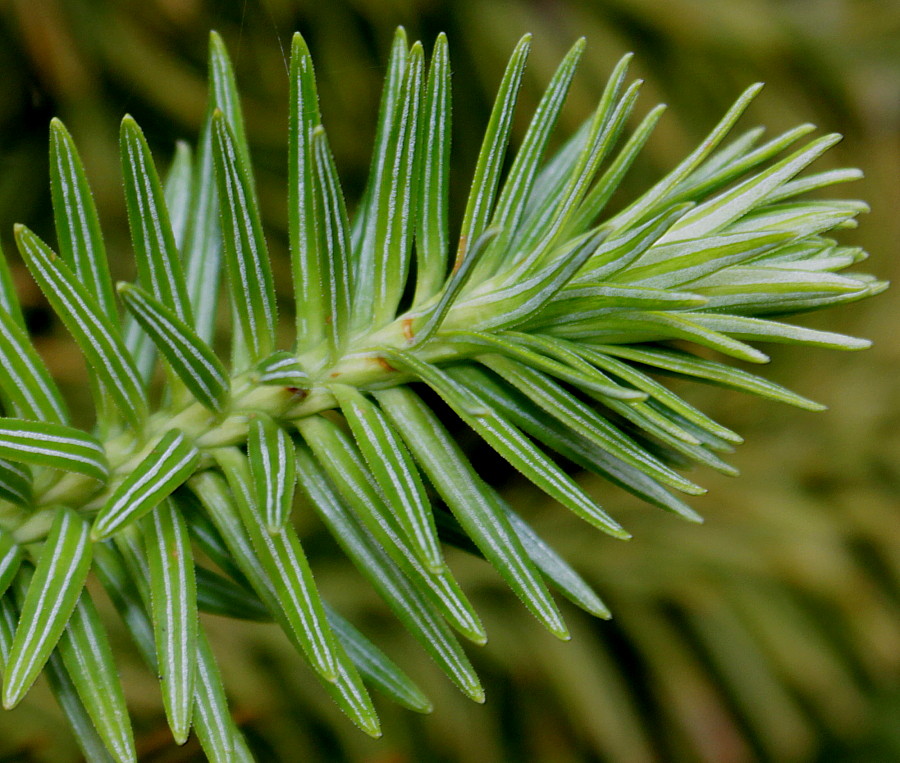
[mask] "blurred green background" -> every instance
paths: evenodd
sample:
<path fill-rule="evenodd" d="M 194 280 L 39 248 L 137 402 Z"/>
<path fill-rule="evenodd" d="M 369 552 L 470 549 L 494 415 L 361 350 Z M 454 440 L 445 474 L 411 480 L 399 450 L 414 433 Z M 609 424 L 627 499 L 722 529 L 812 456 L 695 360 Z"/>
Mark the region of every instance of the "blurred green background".
<path fill-rule="evenodd" d="M 487 706 L 473 706 L 444 681 L 312 523 L 303 527 L 321 585 L 332 600 L 418 679 L 437 707 L 424 718 L 380 702 L 386 736 L 370 741 L 344 721 L 273 628 L 207 618 L 236 713 L 261 761 L 366 761 L 370 763 L 645 761 L 900 761 L 900 321 L 897 298 L 890 292 L 874 300 L 802 320 L 875 339 L 873 350 L 853 355 L 774 348 L 769 376 L 831 406 L 818 416 L 716 390 L 687 388 L 685 395 L 747 438 L 732 460 L 743 472 L 736 481 L 708 472 L 694 476 L 711 490 L 693 504 L 708 518 L 705 527 L 688 526 L 586 476 L 583 482 L 636 536 L 627 544 L 584 531 L 572 517 L 498 469 L 510 497 L 597 588 L 615 613 L 613 622 L 595 622 L 566 607 L 574 640 L 564 645 L 542 632 L 482 562 L 457 554 L 450 560 L 483 616 L 492 641 L 472 655 L 486 680 Z M 442 29 L 450 35 L 454 89 L 454 181 L 462 201 L 494 90 L 514 41 L 527 30 L 537 35 L 519 107 L 518 135 L 558 60 L 579 35 L 590 45 L 558 131 L 564 137 L 587 115 L 612 64 L 626 51 L 635 51 L 634 72 L 646 79 L 638 117 L 662 100 L 671 106 L 619 200 L 625 200 L 682 157 L 749 82 L 768 83 L 742 124 L 765 124 L 773 133 L 807 120 L 846 137 L 820 164 L 861 166 L 867 179 L 839 191 L 868 200 L 873 212 L 843 238 L 870 250 L 869 269 L 886 279 L 900 276 L 900 7 L 894 0 L 471 0 L 7 0 L 0 4 L 0 244 L 11 253 L 11 223 L 21 220 L 52 239 L 47 167 L 47 125 L 52 116 L 63 118 L 82 150 L 119 278 L 131 275 L 116 141 L 120 116 L 130 112 L 142 125 L 161 164 L 169 160 L 175 139 L 194 140 L 204 111 L 207 30 L 220 30 L 235 61 L 276 267 L 287 273 L 284 175 L 288 88 L 284 57 L 293 30 L 304 32 L 317 63 L 323 112 L 351 202 L 366 172 L 387 46 L 397 23 L 427 46 Z M 14 712 L 0 714 L 0 762 L 79 760 L 47 691 L 40 687 Z M 122 670 L 144 761 L 198 761 L 204 758 L 195 743 L 173 750 L 154 683 L 121 635 Z M 84 394 L 83 369 L 26 274 L 14 270 L 41 351 L 75 398 Z"/>

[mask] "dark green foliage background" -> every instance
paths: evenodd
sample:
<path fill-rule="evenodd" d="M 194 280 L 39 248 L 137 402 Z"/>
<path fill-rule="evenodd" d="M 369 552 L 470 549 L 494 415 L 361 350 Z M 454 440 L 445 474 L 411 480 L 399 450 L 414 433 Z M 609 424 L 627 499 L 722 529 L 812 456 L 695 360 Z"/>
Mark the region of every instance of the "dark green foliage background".
<path fill-rule="evenodd" d="M 644 508 L 602 484 L 586 483 L 636 536 L 629 544 L 582 532 L 574 518 L 537 498 L 497 468 L 513 500 L 533 517 L 537 528 L 596 585 L 617 616 L 612 623 L 593 622 L 567 608 L 574 641 L 561 645 L 538 628 L 482 563 L 458 555 L 451 561 L 482 614 L 492 641 L 474 657 L 489 691 L 485 709 L 468 703 L 429 665 L 313 526 L 305 528 L 321 586 L 335 604 L 361 624 L 418 679 L 435 702 L 435 715 L 421 719 L 381 702 L 386 738 L 369 741 L 340 718 L 271 628 L 207 619 L 238 716 L 262 760 L 443 761 L 876 761 L 900 759 L 900 411 L 898 306 L 893 293 L 808 320 L 876 341 L 867 353 L 836 356 L 811 349 L 773 351 L 772 378 L 830 406 L 830 412 L 814 415 L 714 390 L 690 390 L 692 400 L 747 438 L 733 461 L 744 473 L 735 481 L 708 472 L 697 477 L 711 492 L 693 504 L 709 521 L 699 528 Z M 846 136 L 821 165 L 860 166 L 867 176 L 850 192 L 872 204 L 872 214 L 843 240 L 865 246 L 873 254 L 869 269 L 885 279 L 900 276 L 900 3 L 883 0 L 678 0 L 662 3 L 645 0 L 255 0 L 8 0 L 0 9 L 0 241 L 10 253 L 12 223 L 21 220 L 52 239 L 47 168 L 47 126 L 52 115 L 62 117 L 81 147 L 113 255 L 129 247 L 116 143 L 122 113 L 138 118 L 160 160 L 169 156 L 176 138 L 194 139 L 204 112 L 206 42 L 210 27 L 222 32 L 236 65 L 279 284 L 288 282 L 284 184 L 288 94 L 283 52 L 294 29 L 302 29 L 316 58 L 324 117 L 351 198 L 365 173 L 387 46 L 395 24 L 429 44 L 439 30 L 449 33 L 454 73 L 454 180 L 465 190 L 501 68 L 516 39 L 527 30 L 537 35 L 519 109 L 526 115 L 572 40 L 584 34 L 590 44 L 558 134 L 566 135 L 586 116 L 615 60 L 630 49 L 645 84 L 640 115 L 660 100 L 671 106 L 629 184 L 635 190 L 675 163 L 718 118 L 744 86 L 757 79 L 769 83 L 743 122 L 765 124 L 774 133 L 805 120 Z M 55 732 L 58 720 L 48 693 L 38 691 L 14 712 L 0 715 L 0 761 L 77 760 L 74 741 Z M 152 677 L 141 672 L 122 638 L 123 668 L 144 761 L 203 760 L 193 743 L 173 752 Z M 40 349 L 73 399 L 87 395 L 81 363 L 21 267 L 15 272 Z"/>

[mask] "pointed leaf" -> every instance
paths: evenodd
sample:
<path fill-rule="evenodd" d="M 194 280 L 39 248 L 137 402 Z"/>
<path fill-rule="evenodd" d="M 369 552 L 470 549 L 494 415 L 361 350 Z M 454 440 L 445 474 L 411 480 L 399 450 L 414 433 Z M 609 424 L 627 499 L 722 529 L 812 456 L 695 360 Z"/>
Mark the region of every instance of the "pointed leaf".
<path fill-rule="evenodd" d="M 375 393 L 377 399 L 390 420 L 401 433 L 413 454 L 460 523 L 484 555 L 538 619 L 557 637 L 567 639 L 568 633 L 560 614 L 504 514 L 492 490 L 484 484 L 437 418 L 415 394 L 406 388 L 399 387 Z"/>
<path fill-rule="evenodd" d="M 69 424 L 69 414 L 53 379 L 34 347 L 27 333 L 8 312 L 0 309 L 0 388 L 15 412 L 24 418 L 60 424 Z"/>
<path fill-rule="evenodd" d="M 751 363 L 768 363 L 769 357 L 757 349 L 743 342 L 706 327 L 697 321 L 688 319 L 685 313 L 666 313 L 658 311 L 625 312 L 603 318 L 598 321 L 557 326 L 550 331 L 555 335 L 573 338 L 589 338 L 592 342 L 635 343 L 677 339 L 685 340 Z"/>
<path fill-rule="evenodd" d="M 585 404 L 541 373 L 514 359 L 488 356 L 483 359 L 484 364 L 550 414 L 587 439 L 621 460 L 643 471 L 662 483 L 691 494 L 700 494 L 704 490 L 666 466 Z M 621 536 L 616 530 L 619 524 L 598 514 L 584 514 L 573 508 L 582 517 L 614 535 Z M 609 401 L 610 406 L 616 401 Z"/>
<path fill-rule="evenodd" d="M 516 513 L 498 496 L 497 498 L 530 559 L 550 584 L 578 606 L 593 615 L 605 619 L 610 619 L 611 613 L 584 579 L 538 535 L 530 525 Z M 471 542 L 453 515 L 442 511 L 439 516 L 439 522 L 442 530 L 448 537 L 447 542 L 480 556 L 480 552 Z"/>
<path fill-rule="evenodd" d="M 389 146 L 394 117 L 399 100 L 408 56 L 408 47 L 406 33 L 402 27 L 398 27 L 394 35 L 380 102 L 372 158 L 366 187 L 352 231 L 352 238 L 355 260 L 359 263 L 356 282 L 358 291 L 372 285 L 376 232 L 375 228 L 378 223 L 377 200 L 381 197 L 383 184 L 388 182 L 391 156 Z"/>
<path fill-rule="evenodd" d="M 822 137 L 810 143 L 807 147 L 767 169 L 745 180 L 734 188 L 713 198 L 697 207 L 680 220 L 667 235 L 668 240 L 690 239 L 700 237 L 722 229 L 726 225 L 742 216 L 840 140 L 840 135 L 833 134 Z"/>
<path fill-rule="evenodd" d="M 203 748 L 210 760 L 233 760 L 237 750 L 246 745 L 230 713 L 220 675 L 207 640 L 202 630 L 198 634 L 198 644 L 194 707 L 194 728 Z M 150 602 L 144 603 L 134 585 L 134 580 L 126 571 L 123 557 L 108 541 L 97 545 L 97 572 L 106 590 L 126 624 L 144 660 L 153 670 L 157 669 L 153 629 L 147 610 Z M 143 550 L 138 546 L 131 549 L 143 555 Z M 142 567 L 147 572 L 146 558 L 142 558 Z"/>
<path fill-rule="evenodd" d="M 744 438 L 716 422 L 682 399 L 662 384 L 643 373 L 630 364 L 595 350 L 593 347 L 572 344 L 572 349 L 580 354 L 593 364 L 622 379 L 688 420 L 697 426 L 724 440 L 736 443 L 742 443 Z"/>
<path fill-rule="evenodd" d="M 192 478 L 190 486 L 208 512 L 217 529 L 227 544 L 233 558 L 252 585 L 254 590 L 299 652 L 304 654 L 304 650 L 279 600 L 280 595 L 275 586 L 275 580 L 255 552 L 242 521 L 232 493 L 222 476 L 209 470 Z M 341 709 L 356 724 L 372 737 L 380 734 L 378 719 L 367 692 L 341 645 L 338 641 L 335 645 L 335 655 L 338 661 L 338 676 L 334 683 L 322 681 L 324 687 Z"/>
<path fill-rule="evenodd" d="M 103 448 L 93 437 L 79 430 L 58 424 L 46 423 L 16 419 L 0 418 L 0 457 L 17 462 L 49 467 L 82 474 L 103 482 L 109 472 Z"/>
<path fill-rule="evenodd" d="M 567 362 L 542 354 L 547 349 L 537 342 L 538 337 L 516 332 L 504 332 L 500 335 L 483 332 L 454 331 L 444 333 L 441 339 L 460 349 L 473 348 L 476 357 L 496 353 L 516 359 L 533 368 L 537 369 L 584 389 L 591 390 L 608 397 L 625 400 L 636 401 L 644 399 L 644 394 L 616 384 L 605 375 L 582 363 L 586 368 Z"/>
<path fill-rule="evenodd" d="M 824 406 L 801 396 L 775 383 L 737 368 L 733 368 L 722 363 L 697 357 L 688 353 L 653 347 L 627 347 L 616 345 L 595 345 L 595 349 L 604 353 L 680 375 L 697 378 L 711 383 L 746 391 L 809 410 L 822 410 Z"/>
<path fill-rule="evenodd" d="M 130 719 L 122 687 L 113 658 L 112 650 L 104 627 L 89 594 L 84 590 L 59 641 L 59 652 L 67 673 L 83 704 L 86 713 L 106 747 L 117 761 L 137 761 Z"/>
<path fill-rule="evenodd" d="M 240 327 L 241 337 L 250 362 L 254 363 L 274 350 L 274 330 L 276 318 L 275 296 L 271 270 L 249 166 L 238 148 L 228 123 L 222 113 L 216 113 L 213 117 L 214 158 L 232 305 Z"/>
<path fill-rule="evenodd" d="M 350 319 L 352 284 L 349 258 L 350 254 L 349 226 L 344 199 L 336 169 L 323 127 L 319 126 L 312 133 L 312 156 L 315 178 L 315 198 L 321 226 L 318 271 L 320 281 L 318 287 L 323 293 L 322 306 L 325 312 L 321 319 L 326 327 L 326 336 L 332 359 L 339 356 L 347 339 Z"/>
<path fill-rule="evenodd" d="M 628 53 L 617 64 L 609 78 L 593 115 L 576 137 L 571 155 L 554 175 L 552 183 L 542 197 L 532 198 L 528 208 L 529 215 L 513 244 L 520 270 L 530 270 L 541 261 L 557 239 L 577 212 L 577 203 L 584 195 L 600 163 L 613 146 L 636 100 L 641 81 L 634 82 L 620 99 L 619 92 L 625 79 L 631 57 Z"/>
<path fill-rule="evenodd" d="M 837 201 L 797 201 L 759 207 L 727 226 L 725 232 L 738 234 L 765 231 L 782 231 L 790 233 L 794 239 L 818 234 L 833 230 L 857 227 L 855 219 L 858 215 L 869 211 L 869 206 L 863 202 L 857 201 L 835 200 Z"/>
<path fill-rule="evenodd" d="M 492 213 L 495 196 L 506 151 L 519 88 L 531 45 L 531 35 L 525 35 L 519 41 L 510 58 L 497 94 L 479 155 L 463 220 L 460 238 L 455 260 L 460 263 L 465 256 L 470 246 L 486 227 Z"/>
<path fill-rule="evenodd" d="M 164 192 L 142 131 L 130 116 L 126 116 L 122 122 L 120 141 L 126 200 L 140 283 L 163 304 L 189 325 L 192 321 L 191 309 L 187 298 L 186 285 L 165 201 Z"/>
<path fill-rule="evenodd" d="M 256 369 L 260 374 L 258 380 L 261 385 L 276 385 L 295 386 L 302 389 L 308 387 L 310 383 L 310 377 L 304 370 L 296 356 L 286 351 L 278 351 L 265 358 L 257 365 Z"/>
<path fill-rule="evenodd" d="M 660 104 L 649 112 L 634 131 L 606 170 L 598 179 L 583 200 L 577 212 L 570 221 L 570 230 L 577 232 L 587 229 L 593 224 L 621 184 L 631 166 L 646 144 L 666 109 L 665 105 Z"/>
<path fill-rule="evenodd" d="M 298 428 L 332 481 L 359 520 L 376 539 L 389 557 L 458 631 L 477 643 L 483 643 L 486 639 L 480 620 L 450 571 L 445 566 L 433 572 L 421 563 L 414 549 L 406 539 L 400 522 L 385 502 L 376 481 L 354 443 L 338 426 L 319 415 L 297 421 Z"/>
<path fill-rule="evenodd" d="M 675 488 L 696 495 L 703 490 L 660 462 L 573 395 L 557 385 L 540 372 L 509 358 L 488 357 L 482 362 L 503 379 L 512 385 L 552 416 L 556 417 L 571 429 L 626 463 Z"/>
<path fill-rule="evenodd" d="M 169 430 L 118 486 L 98 513 L 93 524 L 92 535 L 95 540 L 101 540 L 110 536 L 139 519 L 158 505 L 193 473 L 199 457 L 199 452 L 180 430 Z"/>
<path fill-rule="evenodd" d="M 93 198 L 79 155 L 71 136 L 61 121 L 55 118 L 51 122 L 50 134 L 51 138 L 50 161 L 51 192 L 56 230 L 60 254 L 73 269 L 79 279 L 95 297 L 103 313 L 113 322 L 118 318 L 114 300 L 105 247 Z"/>
<path fill-rule="evenodd" d="M 212 109 L 221 111 L 234 137 L 235 147 L 246 167 L 250 167 L 250 152 L 245 130 L 244 121 L 233 67 L 224 42 L 218 32 L 212 31 L 209 38 L 209 64 L 210 98 Z"/>
<path fill-rule="evenodd" d="M 540 408 L 597 447 L 664 484 L 695 496 L 704 490 L 666 466 L 575 396 L 556 384 L 539 371 L 510 358 L 486 356 L 481 361 L 502 379 L 516 388 Z M 570 507 L 577 515 L 614 536 L 621 537 L 618 524 L 603 512 L 596 509 L 593 513 L 586 513 L 579 507 Z M 630 411 L 643 411 L 646 407 L 639 403 L 627 405 L 603 396 L 598 398 L 611 408 L 627 418 Z M 596 397 L 590 390 L 589 395 Z"/>
<path fill-rule="evenodd" d="M 820 272 L 813 270 L 776 267 L 758 267 L 752 265 L 744 268 L 730 268 L 725 272 L 716 273 L 692 285 L 691 289 L 709 298 L 705 309 L 720 312 L 725 308 L 739 310 L 743 314 L 763 311 L 774 313 L 783 312 L 783 307 L 798 299 L 803 300 L 813 297 L 825 298 L 830 295 L 843 295 L 858 292 L 866 287 L 857 278 L 841 276 L 828 272 Z"/>
<path fill-rule="evenodd" d="M 300 483 L 309 496 L 329 530 L 365 578 L 371 583 L 394 613 L 443 670 L 466 695 L 481 703 L 484 699 L 484 694 L 474 670 L 449 628 L 440 617 L 419 586 L 413 584 L 389 558 L 381 545 L 350 512 L 308 449 L 298 446 L 298 471 Z"/>
<path fill-rule="evenodd" d="M 449 252 L 448 212 L 449 200 L 449 168 L 451 136 L 451 94 L 450 67 L 447 39 L 441 32 L 436 39 L 427 76 L 422 117 L 419 121 L 419 130 L 417 158 L 419 179 L 415 237 L 416 245 L 416 288 L 412 305 L 422 304 L 436 294 L 445 277 Z"/>
<path fill-rule="evenodd" d="M 196 584 L 192 554 L 186 524 L 170 500 L 163 500 L 142 523 L 146 541 L 146 552 L 149 563 L 151 594 L 151 608 L 164 705 L 169 725 L 178 744 L 185 743 L 190 730 L 193 707 L 198 645 L 199 622 L 198 618 Z"/>
<path fill-rule="evenodd" d="M 124 550 L 118 542 L 120 552 L 106 544 L 98 544 L 98 558 L 103 564 L 97 568 L 105 587 L 125 620 L 144 660 L 155 671 L 157 666 L 152 624 L 147 612 L 150 606 L 149 586 L 144 586 L 145 590 L 139 595 L 133 584 L 134 578 L 125 573 L 126 566 L 141 572 L 143 582 L 149 578 L 149 565 L 141 543 L 128 544 Z M 246 746 L 243 738 L 231 716 L 218 668 L 206 638 L 202 630 L 198 632 L 196 677 L 194 701 L 194 728 L 204 750 L 211 760 L 236 760 L 237 751 Z M 249 755 L 245 754 L 240 760 L 250 760 Z M 123 540 L 121 534 L 116 541 Z"/>
<path fill-rule="evenodd" d="M 189 212 L 182 251 L 185 274 L 186 288 L 194 317 L 194 326 L 198 335 L 206 342 L 212 341 L 221 278 L 222 246 L 218 209 L 214 161 L 212 150 L 212 109 L 209 109 L 200 136 L 192 185 Z"/>
<path fill-rule="evenodd" d="M 499 228 L 502 232 L 492 246 L 491 251 L 480 271 L 489 274 L 495 272 L 499 263 L 521 222 L 536 178 L 539 166 L 567 95 L 573 77 L 585 48 L 585 40 L 581 37 L 570 50 L 557 69 L 533 115 L 526 134 L 506 178 L 491 221 L 491 226 Z"/>
<path fill-rule="evenodd" d="M 705 328 L 726 333 L 730 336 L 736 336 L 740 338 L 774 342 L 799 343 L 831 349 L 858 350 L 870 347 L 871 341 L 832 332 L 823 331 L 757 318 L 729 315 L 698 313 L 684 313 L 685 317 L 689 318 Z"/>
<path fill-rule="evenodd" d="M 817 173 L 798 178 L 784 184 L 776 190 L 766 195 L 765 200 L 767 204 L 771 204 L 835 184 L 857 180 L 863 177 L 862 171 L 854 168 L 841 168 Z"/>
<path fill-rule="evenodd" d="M 360 677 L 362 669 L 358 669 L 341 646 L 338 667 L 338 677 L 334 683 L 325 683 L 324 687 L 333 700 L 362 731 L 372 738 L 379 738 L 382 734 L 379 718 L 368 692 Z"/>
<path fill-rule="evenodd" d="M 395 702 L 408 709 L 422 713 L 430 713 L 433 708 L 430 702 L 418 687 L 403 673 L 401 669 L 351 624 L 326 603 L 326 611 L 330 625 L 347 651 L 348 655 L 366 679 Z"/>
<path fill-rule="evenodd" d="M 49 658 L 44 671 L 51 689 L 70 725 L 78 743 L 88 760 L 104 763 L 114 760 L 99 735 L 58 650 L 54 650 Z M 0 598 L 0 673 L 4 668 L 4 662 L 12 642 L 14 628 L 19 616 L 19 609 L 17 605 L 24 602 L 26 591 L 33 577 L 32 570 L 27 568 L 17 579 L 15 589 L 4 598 Z"/>
<path fill-rule="evenodd" d="M 119 283 L 117 290 L 125 305 L 169 363 L 173 371 L 199 402 L 214 412 L 220 412 L 227 404 L 230 394 L 230 383 L 224 367 L 209 345 L 201 339 L 189 325 L 183 321 L 169 308 L 138 287 L 130 284 Z"/>
<path fill-rule="evenodd" d="M 617 537 L 626 538 L 631 537 L 622 527 L 605 515 L 575 482 L 518 430 L 501 416 L 487 408 L 471 391 L 461 387 L 438 368 L 422 362 L 407 353 L 391 352 L 386 355 L 392 364 L 410 372 L 433 388 L 463 420 L 506 460 L 542 490 L 580 516 L 586 518 L 591 517 L 605 524 L 605 531 Z M 479 409 L 484 412 L 477 416 L 474 409 Z M 421 427 L 423 419 L 415 422 Z M 422 456 L 417 452 L 420 463 Z"/>
<path fill-rule="evenodd" d="M 64 323 L 88 361 L 93 372 L 105 389 L 111 394 L 126 420 L 139 428 L 147 412 L 141 380 L 117 329 L 108 319 L 85 286 L 80 283 L 66 265 L 35 234 L 20 224 L 16 229 L 16 239 L 21 254 L 33 276 L 57 314 Z"/>
<path fill-rule="evenodd" d="M 728 159 L 728 147 L 717 152 L 677 188 L 678 197 L 699 199 L 738 178 L 744 176 L 752 169 L 770 159 L 800 138 L 815 130 L 814 124 L 802 124 L 790 130 L 749 152 L 737 154 Z"/>
<path fill-rule="evenodd" d="M 253 761 L 243 735 L 232 717 L 220 672 L 206 636 L 201 629 L 198 635 L 196 675 L 194 702 L 194 730 L 209 761 Z"/>
<path fill-rule="evenodd" d="M 415 223 L 416 157 L 419 122 L 422 103 L 424 56 L 421 44 L 417 42 L 411 48 L 405 69 L 404 78 L 393 119 L 388 151 L 390 163 L 389 174 L 380 189 L 380 195 L 372 199 L 372 211 L 377 220 L 371 285 L 359 282 L 354 308 L 358 325 L 365 326 L 369 320 L 376 326 L 384 324 L 392 318 L 405 288 Z M 366 263 L 360 263 L 360 280 L 366 276 Z M 371 299 L 371 306 L 366 304 L 366 298 Z"/>
<path fill-rule="evenodd" d="M 89 538 L 89 527 L 76 513 L 68 509 L 59 509 L 40 554 L 38 564 L 21 608 L 21 615 L 10 651 L 3 688 L 3 706 L 7 709 L 14 707 L 24 696 L 40 673 L 57 644 L 80 597 L 91 565 L 92 548 Z"/>
<path fill-rule="evenodd" d="M 432 570 L 441 571 L 444 566 L 430 505 L 417 468 L 401 439 L 379 409 L 354 388 L 343 385 L 332 385 L 331 390 L 341 407 L 342 411 L 350 426 L 356 441 L 388 503 L 396 514 L 403 531 L 422 563 Z"/>
<path fill-rule="evenodd" d="M 313 347 L 325 338 L 327 307 L 323 304 L 320 274 L 320 237 L 316 226 L 315 179 L 311 143 L 312 130 L 321 122 L 313 63 L 305 41 L 298 32 L 292 38 L 290 73 L 290 98 L 288 158 L 288 212 L 290 245 L 295 302 L 297 349 L 301 351 Z"/>
<path fill-rule="evenodd" d="M 542 214 L 534 215 L 514 244 L 525 255 L 520 257 L 517 272 L 533 271 L 556 245 L 563 243 L 570 224 L 577 212 L 578 205 L 586 194 L 602 162 L 611 150 L 635 104 L 642 81 L 638 80 L 630 85 L 621 98 L 617 100 L 619 88 L 625 77 L 630 56 L 626 56 L 619 63 L 611 75 L 591 122 L 584 146 L 564 183 L 550 199 Z"/>
<path fill-rule="evenodd" d="M 51 690 L 66 718 L 80 748 L 86 759 L 94 763 L 111 763 L 134 760 L 134 757 L 125 757 L 113 758 L 96 728 L 93 717 L 89 714 L 84 701 L 79 694 L 73 679 L 58 652 L 54 652 L 50 657 L 44 671 Z"/>
<path fill-rule="evenodd" d="M 654 288 L 673 289 L 733 265 L 751 260 L 773 250 L 795 237 L 791 232 L 761 231 L 757 233 L 746 233 L 704 237 L 669 245 L 660 244 L 650 247 L 638 262 L 608 279 L 618 283 L 641 285 Z"/>
<path fill-rule="evenodd" d="M 617 427 L 609 423 L 606 416 L 601 415 L 538 372 L 504 358 L 486 357 L 481 361 L 518 389 L 542 409 L 559 419 L 570 429 L 577 432 L 595 446 L 607 450 L 626 463 L 641 470 L 662 483 L 691 494 L 701 494 L 703 489 L 675 472 Z M 712 458 L 699 447 L 701 441 L 662 413 L 645 402 L 625 403 L 588 390 L 586 394 L 598 401 L 625 420 L 634 424 L 641 437 L 648 434 L 682 453 L 687 449 L 701 460 Z"/>
<path fill-rule="evenodd" d="M 233 69 L 224 44 L 217 32 L 211 32 L 209 43 L 209 86 L 208 145 L 204 139 L 201 150 L 209 146 L 210 179 L 215 190 L 217 183 L 214 155 L 214 118 L 217 111 L 222 113 L 234 136 L 236 150 L 248 172 L 251 165 L 249 148 L 246 137 L 242 112 Z M 249 353 L 249 345 L 243 340 L 243 326 L 235 302 L 231 299 L 232 342 L 231 351 L 233 368 L 244 368 L 254 360 Z M 218 229 L 225 227 L 219 215 L 224 205 L 221 194 L 216 190 L 215 197 L 215 209 L 210 209 L 210 213 L 216 217 L 217 228 L 213 229 L 210 221 L 210 233 L 216 234 L 217 241 L 222 242 L 222 236 Z M 211 274 L 218 284 L 221 267 L 221 250 L 216 249 L 214 258 L 204 270 L 215 269 Z M 215 308 L 215 299 L 208 299 L 208 307 L 211 314 Z M 202 281 L 196 285 L 200 295 L 207 286 Z M 254 179 L 251 173 L 248 178 L 249 185 L 253 187 Z"/>
<path fill-rule="evenodd" d="M 724 138 L 761 88 L 761 84 L 757 83 L 745 90 L 725 115 L 695 150 L 668 174 L 647 192 L 612 219 L 608 224 L 611 229 L 621 230 L 641 221 L 671 195 L 672 191 L 701 164 Z"/>
<path fill-rule="evenodd" d="M 298 537 L 292 527 L 286 526 L 278 534 L 271 534 L 266 527 L 264 519 L 253 498 L 250 470 L 246 458 L 237 450 L 221 449 L 214 453 L 232 490 L 246 531 L 250 537 L 259 560 L 273 584 L 280 608 L 312 666 L 326 681 L 333 682 L 338 678 L 338 659 L 335 653 L 335 638 L 328 625 L 316 585 Z"/>

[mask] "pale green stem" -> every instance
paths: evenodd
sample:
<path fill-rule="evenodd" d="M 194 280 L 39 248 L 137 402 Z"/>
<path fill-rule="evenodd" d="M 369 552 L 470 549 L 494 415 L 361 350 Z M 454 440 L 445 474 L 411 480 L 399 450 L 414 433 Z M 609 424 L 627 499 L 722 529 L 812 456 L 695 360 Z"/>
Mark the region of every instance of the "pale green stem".
<path fill-rule="evenodd" d="M 67 473 L 45 485 L 35 485 L 35 510 L 30 511 L 0 500 L 0 528 L 10 532 L 21 544 L 42 540 L 48 531 L 57 506 L 64 505 L 91 514 L 100 509 L 116 487 L 140 462 L 167 431 L 180 428 L 201 451 L 244 444 L 250 420 L 259 413 L 264 413 L 286 424 L 336 407 L 337 403 L 328 388 L 329 384 L 338 382 L 360 388 L 379 388 L 408 382 L 410 377 L 395 370 L 374 351 L 379 347 L 407 348 L 412 338 L 411 327 L 421 312 L 402 316 L 377 332 L 357 339 L 352 344 L 356 349 L 347 353 L 329 368 L 321 367 L 319 347 L 300 357 L 305 368 L 318 368 L 308 389 L 298 390 L 284 386 L 260 385 L 254 372 L 245 372 L 233 378 L 231 402 L 226 411 L 216 414 L 194 401 L 178 411 L 164 410 L 152 415 L 137 438 L 133 432 L 118 434 L 104 444 L 111 474 L 104 486 L 84 475 Z M 460 357 L 460 350 L 433 340 L 415 348 L 416 355 L 425 361 L 438 362 Z M 211 459 L 203 455 L 198 468 L 203 469 L 212 465 Z"/>

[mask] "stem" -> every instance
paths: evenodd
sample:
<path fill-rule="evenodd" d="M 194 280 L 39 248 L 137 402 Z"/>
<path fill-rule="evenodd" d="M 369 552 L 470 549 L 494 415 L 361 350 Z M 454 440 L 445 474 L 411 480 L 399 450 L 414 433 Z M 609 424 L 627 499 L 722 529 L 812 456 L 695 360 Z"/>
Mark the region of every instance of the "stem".
<path fill-rule="evenodd" d="M 354 347 L 329 367 L 323 367 L 321 348 L 316 348 L 299 357 L 305 368 L 316 368 L 309 388 L 301 390 L 292 387 L 261 385 L 255 372 L 244 372 L 233 378 L 231 403 L 226 411 L 217 414 L 194 401 L 176 411 L 168 409 L 153 413 L 140 434 L 129 431 L 118 433 L 103 444 L 111 472 L 105 484 L 80 474 L 66 473 L 44 485 L 35 484 L 34 511 L 29 511 L 5 501 L 0 501 L 0 528 L 9 532 L 21 543 L 39 541 L 45 537 L 55 512 L 52 507 L 63 505 L 91 515 L 101 508 L 118 485 L 142 460 L 166 432 L 178 428 L 191 438 L 202 454 L 198 471 L 208 468 L 212 462 L 202 451 L 228 446 L 242 445 L 246 441 L 250 419 L 263 412 L 286 427 L 298 420 L 336 407 L 337 403 L 327 385 L 338 382 L 362 388 L 384 388 L 408 382 L 411 378 L 391 367 L 377 352 L 378 347 L 407 348 L 411 341 L 410 328 L 419 312 L 404 315 L 375 333 L 363 336 L 353 343 Z M 433 339 L 414 349 L 416 353 L 424 361 L 439 362 L 460 357 L 460 351 Z"/>

